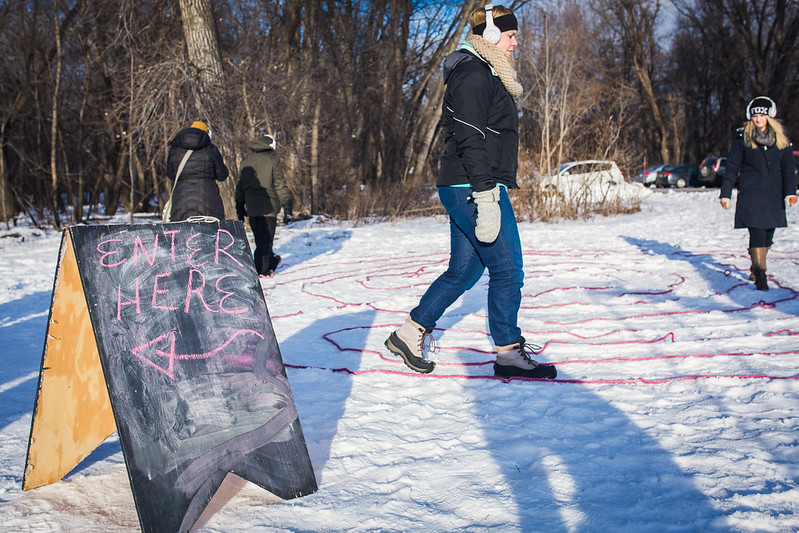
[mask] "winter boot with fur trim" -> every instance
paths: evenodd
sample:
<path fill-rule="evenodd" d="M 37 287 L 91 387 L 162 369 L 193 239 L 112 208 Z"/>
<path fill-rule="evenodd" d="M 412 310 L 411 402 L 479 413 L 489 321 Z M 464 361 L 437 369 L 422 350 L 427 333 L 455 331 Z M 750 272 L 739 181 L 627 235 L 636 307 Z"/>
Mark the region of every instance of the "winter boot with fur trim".
<path fill-rule="evenodd" d="M 755 280 L 755 275 L 754 271 L 755 267 L 754 263 L 750 266 L 750 271 L 749 280 L 754 282 Z M 748 251 L 750 255 L 750 259 L 751 259 L 754 248 L 748 248 Z M 766 248 L 766 254 L 770 250 L 770 246 Z"/>
<path fill-rule="evenodd" d="M 509 348 L 497 350 L 497 357 L 494 366 L 494 370 L 495 376 L 504 378 L 519 377 L 553 379 L 557 376 L 556 366 L 541 364 L 534 360 L 531 356 L 539 353 L 542 348 L 526 343 L 525 337 L 521 337 L 518 344 L 513 345 Z"/>
<path fill-rule="evenodd" d="M 393 332 L 385 342 L 385 346 L 393 353 L 401 357 L 407 366 L 413 370 L 420 373 L 429 373 L 433 371 L 435 363 L 426 359 L 424 352 L 425 339 L 429 338 L 429 351 L 434 352 L 436 347 L 430 331 L 417 324 L 408 317 L 405 322 L 400 328 Z"/>
<path fill-rule="evenodd" d="M 752 272 L 755 284 L 757 290 L 764 291 L 769 290 L 766 273 L 766 261 L 767 253 L 769 248 L 765 247 L 759 247 L 755 248 L 750 248 L 749 251 L 752 262 Z"/>

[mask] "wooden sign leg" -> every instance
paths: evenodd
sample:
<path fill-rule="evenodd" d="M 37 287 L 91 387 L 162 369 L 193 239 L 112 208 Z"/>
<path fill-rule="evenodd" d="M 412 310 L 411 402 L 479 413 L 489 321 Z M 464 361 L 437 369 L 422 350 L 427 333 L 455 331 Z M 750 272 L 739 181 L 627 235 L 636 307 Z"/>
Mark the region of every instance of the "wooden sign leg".
<path fill-rule="evenodd" d="M 116 426 L 80 276 L 70 232 L 64 231 L 62 239 L 38 384 L 23 482 L 23 491 L 59 481 L 116 430 Z"/>

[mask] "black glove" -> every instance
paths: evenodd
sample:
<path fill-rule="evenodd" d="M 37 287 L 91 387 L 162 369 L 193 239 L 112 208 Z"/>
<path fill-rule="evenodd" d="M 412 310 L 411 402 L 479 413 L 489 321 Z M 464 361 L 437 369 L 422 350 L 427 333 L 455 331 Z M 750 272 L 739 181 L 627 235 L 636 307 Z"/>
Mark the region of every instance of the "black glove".
<path fill-rule="evenodd" d="M 288 207 L 284 206 L 283 209 L 284 215 L 283 222 L 284 224 L 288 224 L 292 222 L 293 220 L 293 212 L 292 207 Z"/>
<path fill-rule="evenodd" d="M 245 209 L 237 209 L 237 217 L 239 221 L 243 222 L 245 221 L 246 211 Z"/>

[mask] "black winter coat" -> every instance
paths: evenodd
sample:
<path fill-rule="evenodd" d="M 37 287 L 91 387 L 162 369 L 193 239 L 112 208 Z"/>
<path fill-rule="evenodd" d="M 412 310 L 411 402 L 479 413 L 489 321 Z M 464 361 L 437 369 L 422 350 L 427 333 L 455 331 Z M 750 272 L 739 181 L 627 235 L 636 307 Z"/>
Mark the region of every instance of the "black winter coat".
<path fill-rule="evenodd" d="M 196 128 L 185 128 L 178 133 L 170 143 L 166 172 L 174 187 L 171 214 L 172 221 L 181 221 L 193 216 L 210 216 L 221 220 L 225 218 L 224 207 L 216 182 L 225 180 L 228 176 L 228 170 L 217 147 L 213 145 L 207 132 Z M 187 161 L 178 179 L 176 187 L 174 180 L 184 154 L 190 149 L 194 150 Z"/>
<path fill-rule="evenodd" d="M 446 57 L 444 63 L 444 78 L 446 85 L 442 114 L 442 122 L 445 146 L 441 157 L 437 183 L 438 187 L 468 184 L 477 192 L 492 189 L 498 182 L 511 188 L 517 188 L 516 178 L 518 159 L 518 110 L 512 97 L 502 83 L 499 77 L 494 75 L 489 64 L 477 55 L 465 49 L 459 49 Z"/>
<path fill-rule="evenodd" d="M 737 177 L 738 191 L 734 228 L 753 228 L 770 229 L 787 226 L 784 198 L 789 195 L 796 194 L 796 182 L 793 151 L 791 144 L 783 149 L 761 146 L 757 148 L 750 148 L 745 145 L 743 137 L 743 129 L 739 129 L 728 155 L 725 174 L 721 188 L 720 198 L 730 198 Z"/>

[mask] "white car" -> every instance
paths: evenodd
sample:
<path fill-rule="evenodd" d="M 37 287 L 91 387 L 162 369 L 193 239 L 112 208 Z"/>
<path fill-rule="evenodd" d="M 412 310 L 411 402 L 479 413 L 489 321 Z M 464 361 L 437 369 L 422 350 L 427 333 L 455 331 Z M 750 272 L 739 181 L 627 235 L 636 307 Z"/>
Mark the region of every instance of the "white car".
<path fill-rule="evenodd" d="M 640 188 L 625 182 L 622 172 L 614 161 L 598 160 L 567 162 L 540 179 L 538 186 L 547 196 L 559 197 L 568 202 L 575 199 L 582 202 L 593 203 L 607 200 L 626 199 L 636 194 Z"/>

